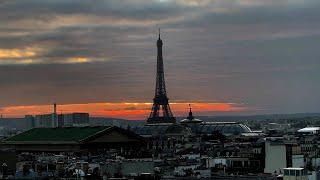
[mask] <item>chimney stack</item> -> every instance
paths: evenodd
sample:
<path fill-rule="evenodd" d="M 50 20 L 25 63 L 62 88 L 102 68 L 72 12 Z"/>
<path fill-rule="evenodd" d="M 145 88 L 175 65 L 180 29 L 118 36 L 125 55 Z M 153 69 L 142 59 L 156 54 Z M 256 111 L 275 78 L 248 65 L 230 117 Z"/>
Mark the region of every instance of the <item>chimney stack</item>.
<path fill-rule="evenodd" d="M 56 121 L 58 121 L 57 116 L 57 106 L 55 102 L 53 105 L 52 123 L 52 127 L 57 127 L 58 126 L 58 122 Z"/>
<path fill-rule="evenodd" d="M 57 114 L 57 110 L 56 106 L 57 106 L 55 102 L 54 105 L 54 112 L 52 113 Z"/>

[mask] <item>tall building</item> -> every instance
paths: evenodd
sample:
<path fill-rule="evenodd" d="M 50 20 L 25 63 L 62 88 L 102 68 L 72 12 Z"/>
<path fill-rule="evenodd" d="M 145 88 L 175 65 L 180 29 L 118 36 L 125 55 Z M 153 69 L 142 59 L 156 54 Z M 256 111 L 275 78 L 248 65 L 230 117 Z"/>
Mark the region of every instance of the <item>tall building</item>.
<path fill-rule="evenodd" d="M 88 126 L 89 124 L 89 113 L 71 113 L 69 114 L 63 114 L 59 115 L 59 127 L 66 127 L 83 126 Z"/>
<path fill-rule="evenodd" d="M 35 115 L 34 120 L 35 123 L 35 127 L 47 127 L 50 128 L 48 127 L 52 128 L 55 127 L 53 122 L 54 120 L 53 116 L 54 117 L 53 113 L 51 114 L 45 114 Z"/>
<path fill-rule="evenodd" d="M 289 143 L 285 142 L 284 138 L 282 137 L 269 137 L 265 138 L 265 164 L 264 173 L 274 173 L 279 174 L 283 173 L 283 168 L 292 167 L 292 147 Z"/>
<path fill-rule="evenodd" d="M 176 120 L 171 111 L 169 104 L 169 100 L 167 96 L 165 84 L 164 71 L 163 58 L 162 53 L 162 49 L 163 43 L 160 37 L 160 28 L 159 30 L 159 37 L 157 41 L 157 68 L 156 81 L 155 96 L 153 100 L 153 105 L 148 120 L 147 118 L 147 123 L 153 124 L 156 123 L 174 123 L 177 121 Z"/>
<path fill-rule="evenodd" d="M 36 115 L 34 118 L 34 126 L 37 127 L 50 127 L 55 128 L 53 127 L 58 127 L 58 116 L 56 112 L 57 112 L 57 106 L 55 102 L 53 105 L 53 113 L 47 114 Z"/>
<path fill-rule="evenodd" d="M 31 115 L 25 115 L 25 118 L 23 118 L 27 121 L 26 122 L 27 129 L 30 129 L 35 127 L 35 117 Z"/>
<path fill-rule="evenodd" d="M 43 114 L 34 116 L 34 126 L 32 127 L 43 127 L 47 128 L 62 127 L 67 127 L 84 126 L 88 126 L 89 124 L 89 114 L 87 113 L 78 113 L 62 114 L 56 115 L 53 113 L 51 114 Z M 27 120 L 31 120 L 31 118 L 28 114 L 28 116 L 26 116 Z"/>
<path fill-rule="evenodd" d="M 89 126 L 89 113 L 77 113 L 61 114 L 57 115 L 57 106 L 55 103 L 53 106 L 53 113 L 49 114 L 45 114 L 35 115 L 34 117 L 30 115 L 26 115 L 25 118 L 32 128 L 33 127 L 38 127 L 36 128 L 43 127 L 47 128 L 62 127 L 85 126 Z"/>

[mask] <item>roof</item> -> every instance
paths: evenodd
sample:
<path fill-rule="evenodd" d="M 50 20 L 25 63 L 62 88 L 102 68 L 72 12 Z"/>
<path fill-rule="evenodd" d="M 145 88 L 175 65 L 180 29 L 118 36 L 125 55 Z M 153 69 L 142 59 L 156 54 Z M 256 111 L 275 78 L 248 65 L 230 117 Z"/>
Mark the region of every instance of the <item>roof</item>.
<path fill-rule="evenodd" d="M 191 119 L 184 119 L 179 122 L 181 123 L 202 123 L 203 121 L 199 119 L 194 119 L 196 118 L 189 120 Z"/>
<path fill-rule="evenodd" d="M 112 126 L 99 126 L 91 127 L 87 126 L 89 127 L 75 127 L 53 128 L 34 128 L 14 136 L 9 138 L 4 141 L 7 142 L 38 142 L 59 141 L 68 142 L 72 141 L 73 142 L 78 142 L 86 139 L 112 128 Z"/>
<path fill-rule="evenodd" d="M 284 168 L 282 169 L 289 170 L 303 170 L 305 168 L 298 168 L 290 167 L 288 168 Z"/>
<path fill-rule="evenodd" d="M 179 125 L 186 125 L 190 128 L 193 133 L 202 134 L 211 134 L 216 131 L 218 131 L 223 134 L 226 135 L 232 134 L 251 133 L 251 132 L 250 128 L 243 124 L 236 123 L 232 122 L 207 123 L 201 122 L 203 123 L 196 123 L 192 124 L 186 123 L 182 123 Z M 174 124 L 162 124 L 158 123 L 160 124 L 151 124 L 153 125 L 148 124 L 143 126 L 134 126 L 129 130 L 131 130 L 137 134 L 144 136 L 161 135 L 166 135 L 166 132 L 169 127 L 173 125 Z"/>
<path fill-rule="evenodd" d="M 178 134 L 185 135 L 186 133 L 191 134 L 191 130 L 190 130 L 186 127 L 182 125 L 177 124 L 173 124 L 168 127 L 167 128 L 165 132 L 167 134 Z"/>
<path fill-rule="evenodd" d="M 308 132 L 320 131 L 320 127 L 305 127 L 305 128 L 298 130 L 298 132 L 303 132 L 301 133 Z"/>
<path fill-rule="evenodd" d="M 189 104 L 190 109 L 189 114 L 187 118 L 180 121 L 180 123 L 202 123 L 203 121 L 199 119 L 196 119 L 193 115 L 191 105 Z"/>
<path fill-rule="evenodd" d="M 240 124 L 237 122 L 226 122 L 219 121 L 215 122 L 204 122 L 204 124 Z"/>

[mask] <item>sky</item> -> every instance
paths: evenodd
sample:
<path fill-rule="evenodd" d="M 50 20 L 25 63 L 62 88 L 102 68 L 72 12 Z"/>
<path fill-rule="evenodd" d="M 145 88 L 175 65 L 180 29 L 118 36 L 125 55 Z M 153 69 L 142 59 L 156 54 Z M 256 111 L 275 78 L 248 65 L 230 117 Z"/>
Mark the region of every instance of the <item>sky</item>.
<path fill-rule="evenodd" d="M 189 102 L 194 107 L 195 115 L 227 115 L 319 112 L 320 100 L 318 93 L 320 89 L 320 53 L 319 49 L 320 35 L 320 1 L 316 0 L 120 0 L 0 0 L 0 112 L 5 117 L 22 117 L 26 114 L 38 114 L 51 112 L 51 104 L 55 102 L 59 105 L 58 110 L 62 112 L 88 112 L 94 116 L 100 116 L 133 119 L 146 119 L 151 108 L 155 85 L 156 59 L 156 43 L 159 26 L 164 44 L 163 51 L 167 92 L 175 116 L 187 116 Z"/>

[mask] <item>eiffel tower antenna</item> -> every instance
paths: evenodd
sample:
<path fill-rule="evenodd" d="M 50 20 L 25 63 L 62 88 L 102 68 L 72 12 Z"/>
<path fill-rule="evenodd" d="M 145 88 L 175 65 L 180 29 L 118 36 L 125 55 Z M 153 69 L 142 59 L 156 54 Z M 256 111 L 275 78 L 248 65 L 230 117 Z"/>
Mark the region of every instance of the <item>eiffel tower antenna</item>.
<path fill-rule="evenodd" d="M 153 100 L 153 105 L 148 120 L 147 118 L 147 123 L 173 123 L 177 122 L 171 111 L 169 104 L 169 100 L 167 96 L 165 84 L 164 71 L 163 58 L 162 53 L 162 49 L 163 43 L 160 36 L 160 27 L 159 29 L 159 37 L 157 41 L 157 68 L 156 81 L 155 96 Z"/>

